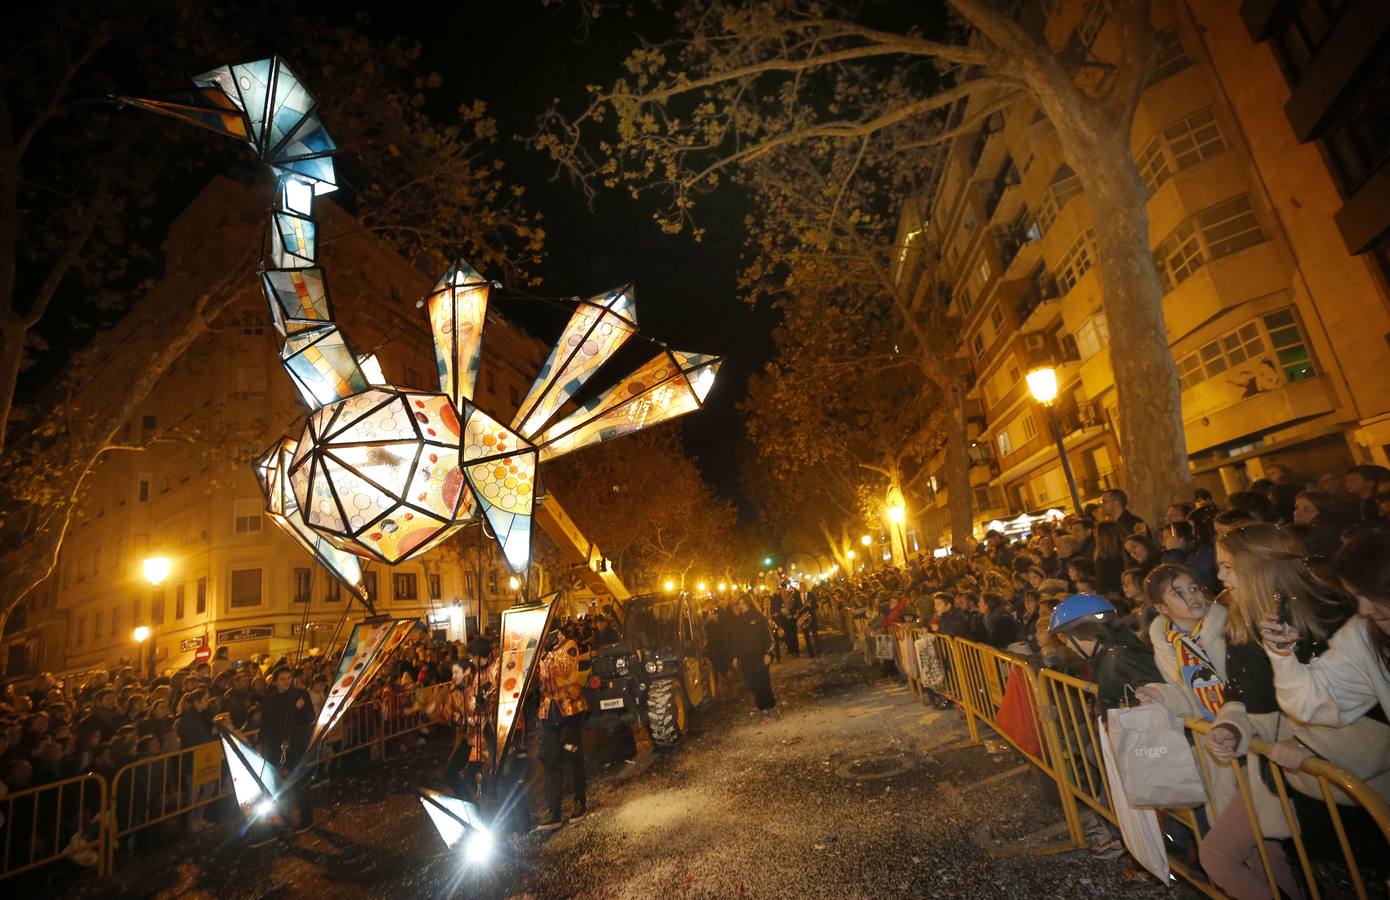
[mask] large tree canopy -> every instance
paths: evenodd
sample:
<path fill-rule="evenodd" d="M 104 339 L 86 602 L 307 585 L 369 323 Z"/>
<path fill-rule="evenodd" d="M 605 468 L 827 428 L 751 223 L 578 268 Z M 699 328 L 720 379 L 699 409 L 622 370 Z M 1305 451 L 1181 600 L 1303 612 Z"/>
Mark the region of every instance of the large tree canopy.
<path fill-rule="evenodd" d="M 1022 101 L 1030 104 L 1051 121 L 1065 158 L 1077 174 L 1097 221 L 1097 255 L 1111 340 L 1127 484 L 1136 507 L 1150 515 L 1190 487 L 1177 377 L 1163 327 L 1162 293 L 1149 246 L 1145 194 L 1128 144 L 1135 109 L 1152 67 L 1154 41 L 1148 0 L 1105 0 L 1104 58 L 1097 39 L 1084 46 L 1048 43 L 1036 7 L 974 0 L 948 0 L 955 17 L 948 23 L 921 20 L 921 12 L 892 5 L 857 8 L 804 0 L 735 3 L 707 0 L 679 5 L 676 37 L 635 49 L 626 60 L 627 74 L 610 85 L 590 86 L 588 103 L 577 111 L 558 107 L 542 118 L 536 144 L 590 191 L 605 186 L 661 196 L 660 222 L 666 229 L 699 231 L 696 211 L 700 197 L 730 177 L 751 185 L 771 223 L 785 224 L 779 205 L 800 197 L 803 208 L 822 208 L 803 230 L 764 228 L 772 240 L 818 250 L 827 264 L 844 258 L 845 248 L 866 242 L 849 234 L 869 223 L 867 242 L 882 255 L 883 207 L 866 200 L 907 187 L 896 171 L 933 168 L 935 147 L 978 129 L 988 116 Z M 932 372 L 928 347 L 958 340 L 949 319 L 932 323 L 941 333 L 927 340 L 911 311 L 925 299 L 880 264 L 875 276 L 899 327 L 949 410 L 942 426 L 961 429 L 962 385 L 948 372 Z M 957 486 L 967 474 L 960 432 L 947 440 L 949 478 L 956 531 L 969 523 L 968 493 Z M 784 276 L 779 260 L 753 260 L 748 277 L 763 284 Z M 804 280 L 791 279 L 787 291 L 805 285 Z M 919 198 L 900 193 L 901 205 Z"/>

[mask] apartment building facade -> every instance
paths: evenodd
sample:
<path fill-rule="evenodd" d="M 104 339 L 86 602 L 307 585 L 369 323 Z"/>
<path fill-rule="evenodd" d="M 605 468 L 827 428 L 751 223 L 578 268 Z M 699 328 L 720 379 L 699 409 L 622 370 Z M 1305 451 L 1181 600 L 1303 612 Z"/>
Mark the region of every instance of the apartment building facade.
<path fill-rule="evenodd" d="M 54 574 L 25 601 L 23 614 L 3 638 L 7 671 L 72 671 L 145 658 L 132 637 L 136 626 L 150 626 L 159 670 L 184 666 L 201 646 L 228 647 L 232 658 L 326 646 L 342 621 L 358 621 L 365 613 L 320 566 L 263 515 L 264 500 L 248 463 L 304 412 L 279 359 L 279 346 L 253 271 L 247 271 L 245 294 L 161 381 L 120 437 L 120 444 L 148 445 L 138 452 L 110 452 L 90 478 Z M 374 353 L 388 381 L 427 388 L 437 383 L 435 357 L 424 309 L 416 307 L 434 283 L 331 203 L 320 200 L 324 264 L 338 320 L 358 353 Z M 395 567 L 367 566 L 367 586 L 381 612 L 417 617 L 452 640 L 512 603 L 517 598 L 499 554 L 474 528 L 428 555 Z M 518 407 L 550 347 L 490 312 L 485 331 L 485 363 L 478 388 L 480 405 L 508 416 Z M 178 243 L 231 218 L 260 230 L 268 199 L 252 188 L 217 178 L 174 223 L 168 241 Z M 152 587 L 141 572 L 144 558 L 157 555 L 172 559 L 170 576 Z"/>
<path fill-rule="evenodd" d="M 1390 306 L 1375 246 L 1348 244 L 1335 223 L 1345 201 L 1318 147 L 1296 138 L 1285 110 L 1291 92 L 1274 55 L 1246 26 L 1238 0 L 1163 0 L 1153 10 L 1159 41 L 1157 66 L 1139 104 L 1130 142 L 1148 194 L 1151 245 L 1163 288 L 1167 335 L 1180 376 L 1185 431 L 1195 483 L 1220 495 L 1241 489 L 1274 462 L 1307 476 L 1361 461 L 1386 461 L 1385 419 L 1390 412 Z M 963 363 L 970 372 L 971 485 L 978 531 L 1032 513 L 1072 506 L 1048 417 L 1027 390 L 1026 373 L 1041 364 L 1055 367 L 1060 391 L 1054 408 L 1084 503 L 1123 483 L 1122 446 L 1095 243 L 1096 220 L 1048 120 L 1028 102 L 1020 101 L 987 117 L 979 131 L 956 139 L 930 204 L 907 204 L 900 237 L 924 242 L 900 277 L 925 280 L 949 302 L 961 325 Z M 1106 58 L 1114 44 L 1114 25 L 1100 0 L 1041 2 L 1031 14 L 1054 48 Z M 924 518 L 927 532 L 947 539 L 949 494 L 939 472 L 932 478 Z M 957 122 L 970 117 L 969 104 L 955 111 Z M 970 98 L 976 109 L 994 98 Z"/>

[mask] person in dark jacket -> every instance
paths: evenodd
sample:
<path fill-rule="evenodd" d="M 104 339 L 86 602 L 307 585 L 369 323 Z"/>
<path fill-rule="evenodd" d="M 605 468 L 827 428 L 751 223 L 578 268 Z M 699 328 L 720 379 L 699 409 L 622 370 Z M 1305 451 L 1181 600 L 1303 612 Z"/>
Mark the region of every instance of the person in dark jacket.
<path fill-rule="evenodd" d="M 727 622 L 726 642 L 731 656 L 742 675 L 745 684 L 763 715 L 779 718 L 768 667 L 771 661 L 774 640 L 770 632 L 767 619 L 758 611 L 747 594 L 741 594 L 735 601 L 732 612 Z"/>
<path fill-rule="evenodd" d="M 1061 602 L 1053 612 L 1048 629 L 1088 661 L 1092 679 L 1098 686 L 1098 706 L 1101 711 L 1126 705 L 1126 688 L 1133 692 L 1144 685 L 1162 682 L 1162 677 L 1154 660 L 1153 652 L 1143 644 L 1107 599 L 1093 594 L 1077 594 Z"/>
<path fill-rule="evenodd" d="M 1002 649 L 1018 640 L 1018 623 L 1003 598 L 994 593 L 986 593 L 981 596 L 979 611 L 984 618 L 986 637 L 986 641 L 989 645 L 998 649 Z"/>
<path fill-rule="evenodd" d="M 309 769 L 299 767 L 308 748 L 316 716 L 312 701 L 307 691 L 294 685 L 293 671 L 282 664 L 274 673 L 272 690 L 261 706 L 260 752 L 267 761 L 278 768 L 282 776 L 283 792 L 289 796 L 292 807 L 298 810 L 300 820 L 295 831 L 304 831 L 312 827 L 312 798 L 307 784 Z"/>

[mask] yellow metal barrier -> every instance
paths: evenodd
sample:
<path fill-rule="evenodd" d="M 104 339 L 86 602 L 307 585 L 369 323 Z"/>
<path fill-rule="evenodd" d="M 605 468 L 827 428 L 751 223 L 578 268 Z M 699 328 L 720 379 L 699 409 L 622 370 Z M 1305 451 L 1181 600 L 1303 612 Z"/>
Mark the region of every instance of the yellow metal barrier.
<path fill-rule="evenodd" d="M 983 644 L 961 639 L 952 639 L 953 657 L 960 673 L 961 699 L 971 714 L 982 720 L 1016 749 L 1046 773 L 1055 776 L 1048 754 L 1039 717 L 1039 710 L 1037 678 L 1027 660 Z M 1023 678 L 1032 709 L 1031 723 L 1039 748 L 1037 754 L 1021 746 L 1015 738 L 999 727 L 998 718 L 1007 685 L 1012 678 Z"/>
<path fill-rule="evenodd" d="M 84 853 L 94 854 L 97 875 L 106 874 L 105 861 L 107 792 L 105 780 L 99 775 L 87 774 L 32 788 L 12 792 L 0 802 L 0 809 L 4 809 L 4 822 L 0 834 L 3 848 L 0 852 L 0 880 Z M 90 841 L 80 837 L 90 829 L 95 832 Z"/>
<path fill-rule="evenodd" d="M 221 740 L 214 740 L 188 748 L 134 761 L 118 770 L 111 783 L 107 872 L 114 871 L 115 853 L 122 841 L 136 832 L 205 808 L 230 793 L 231 785 L 224 765 Z"/>
<path fill-rule="evenodd" d="M 404 693 L 400 699 L 400 714 L 394 718 L 390 717 L 383 718 L 382 729 L 383 753 L 386 749 L 386 741 L 420 731 L 435 723 L 428 712 L 429 708 L 439 697 L 441 692 L 451 687 L 448 682 L 418 687 Z"/>
<path fill-rule="evenodd" d="M 381 745 L 382 739 L 382 706 L 379 699 L 365 702 L 359 702 L 350 707 L 324 741 L 319 759 L 326 761 L 363 749 Z M 379 750 L 373 753 L 373 759 L 379 755 Z"/>

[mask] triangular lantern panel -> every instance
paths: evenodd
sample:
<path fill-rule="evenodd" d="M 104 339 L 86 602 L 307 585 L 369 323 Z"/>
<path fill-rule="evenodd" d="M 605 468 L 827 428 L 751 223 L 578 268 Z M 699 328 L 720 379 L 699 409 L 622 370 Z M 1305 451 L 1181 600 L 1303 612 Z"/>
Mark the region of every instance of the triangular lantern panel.
<path fill-rule="evenodd" d="M 421 802 L 444 843 L 451 849 L 456 849 L 469 830 L 486 831 L 480 812 L 475 804 L 425 788 L 419 788 Z"/>
<path fill-rule="evenodd" d="M 120 97 L 121 102 L 157 113 L 182 120 L 217 133 L 243 140 L 250 140 L 250 123 L 238 106 L 226 95 L 218 85 L 204 85 L 188 91 L 171 92 L 143 97 Z"/>
<path fill-rule="evenodd" d="M 341 415 L 334 423 L 328 436 L 325 440 L 326 444 L 337 447 L 355 444 L 375 444 L 406 441 L 416 442 L 421 438 L 412 412 L 405 404 L 400 395 L 391 394 L 388 402 L 360 416 L 354 421 L 348 421 Z"/>
<path fill-rule="evenodd" d="M 707 393 L 721 360 L 706 362 L 692 370 L 682 370 L 670 353 L 664 353 L 651 360 L 617 385 L 600 395 L 584 408 L 576 411 L 549 428 L 539 439 L 542 460 L 549 459 L 574 450 L 637 431 L 699 409 L 702 402 L 701 390 Z"/>
<path fill-rule="evenodd" d="M 449 527 L 449 523 L 445 520 L 422 512 L 412 507 L 401 505 L 391 510 L 388 514 L 371 525 L 356 537 L 359 543 L 391 565 L 405 560 L 434 544 Z"/>
<path fill-rule="evenodd" d="M 427 445 L 418 462 L 407 493 L 407 498 L 411 505 L 422 507 L 445 518 L 467 515 L 473 504 L 473 500 L 462 470 L 458 465 L 459 455 L 458 449 Z"/>
<path fill-rule="evenodd" d="M 323 156 L 333 153 L 337 150 L 336 144 L 328 133 L 317 112 L 313 112 L 297 126 L 286 144 L 274 154 L 273 162 L 279 164 L 299 159 Z"/>
<path fill-rule="evenodd" d="M 334 680 L 325 698 L 309 742 L 309 751 L 337 724 L 395 650 L 405 639 L 418 622 L 414 619 L 383 619 L 367 619 L 354 625 L 337 668 Z"/>
<path fill-rule="evenodd" d="M 507 609 L 502 612 L 499 645 L 499 673 L 497 718 L 495 730 L 496 750 L 491 757 L 494 772 L 503 758 L 533 675 L 542 641 L 552 618 L 554 594 L 541 600 L 540 605 Z"/>
<path fill-rule="evenodd" d="M 274 91 L 269 118 L 269 136 L 266 142 L 267 153 L 279 156 L 276 152 L 287 136 L 293 133 L 314 105 L 314 99 L 304 87 L 300 81 L 283 61 L 277 58 Z"/>
<path fill-rule="evenodd" d="M 316 267 L 288 269 L 269 269 L 263 272 L 264 289 L 278 330 L 283 334 L 291 334 L 296 332 L 330 325 L 333 317 L 323 271 Z"/>
<path fill-rule="evenodd" d="M 461 429 L 458 414 L 450 397 L 445 394 L 428 393 L 409 393 L 402 395 L 404 401 L 418 424 L 423 438 L 428 443 L 455 446 L 459 444 Z"/>
<path fill-rule="evenodd" d="M 394 509 L 398 502 L 397 498 L 383 491 L 379 487 L 364 480 L 353 471 L 330 456 L 323 456 L 322 462 L 323 467 L 342 506 L 344 512 L 348 517 L 346 531 L 355 535 Z"/>
<path fill-rule="evenodd" d="M 634 294 L 630 286 L 579 305 L 519 408 L 511 427 L 524 436 L 530 437 L 537 433 L 583 385 L 636 331 Z"/>
<path fill-rule="evenodd" d="M 237 803 L 248 817 L 258 815 L 262 803 L 274 801 L 280 790 L 280 777 L 276 766 L 252 749 L 245 741 L 229 730 L 224 730 L 221 736 L 225 760 L 228 766 Z"/>
<path fill-rule="evenodd" d="M 273 265 L 278 269 L 296 269 L 314 267 L 316 257 L 316 224 L 312 218 L 287 211 L 278 211 L 272 215 L 271 258 Z"/>
<path fill-rule="evenodd" d="M 473 398 L 482 354 L 482 337 L 491 285 L 465 261 L 457 260 L 435 286 L 428 299 L 428 312 L 432 331 L 441 390 L 461 409 L 464 402 Z"/>
<path fill-rule="evenodd" d="M 274 59 L 268 58 L 231 66 L 230 71 L 235 90 L 252 126 L 253 139 L 259 152 L 263 152 L 262 148 L 269 100 L 270 84 Z"/>

